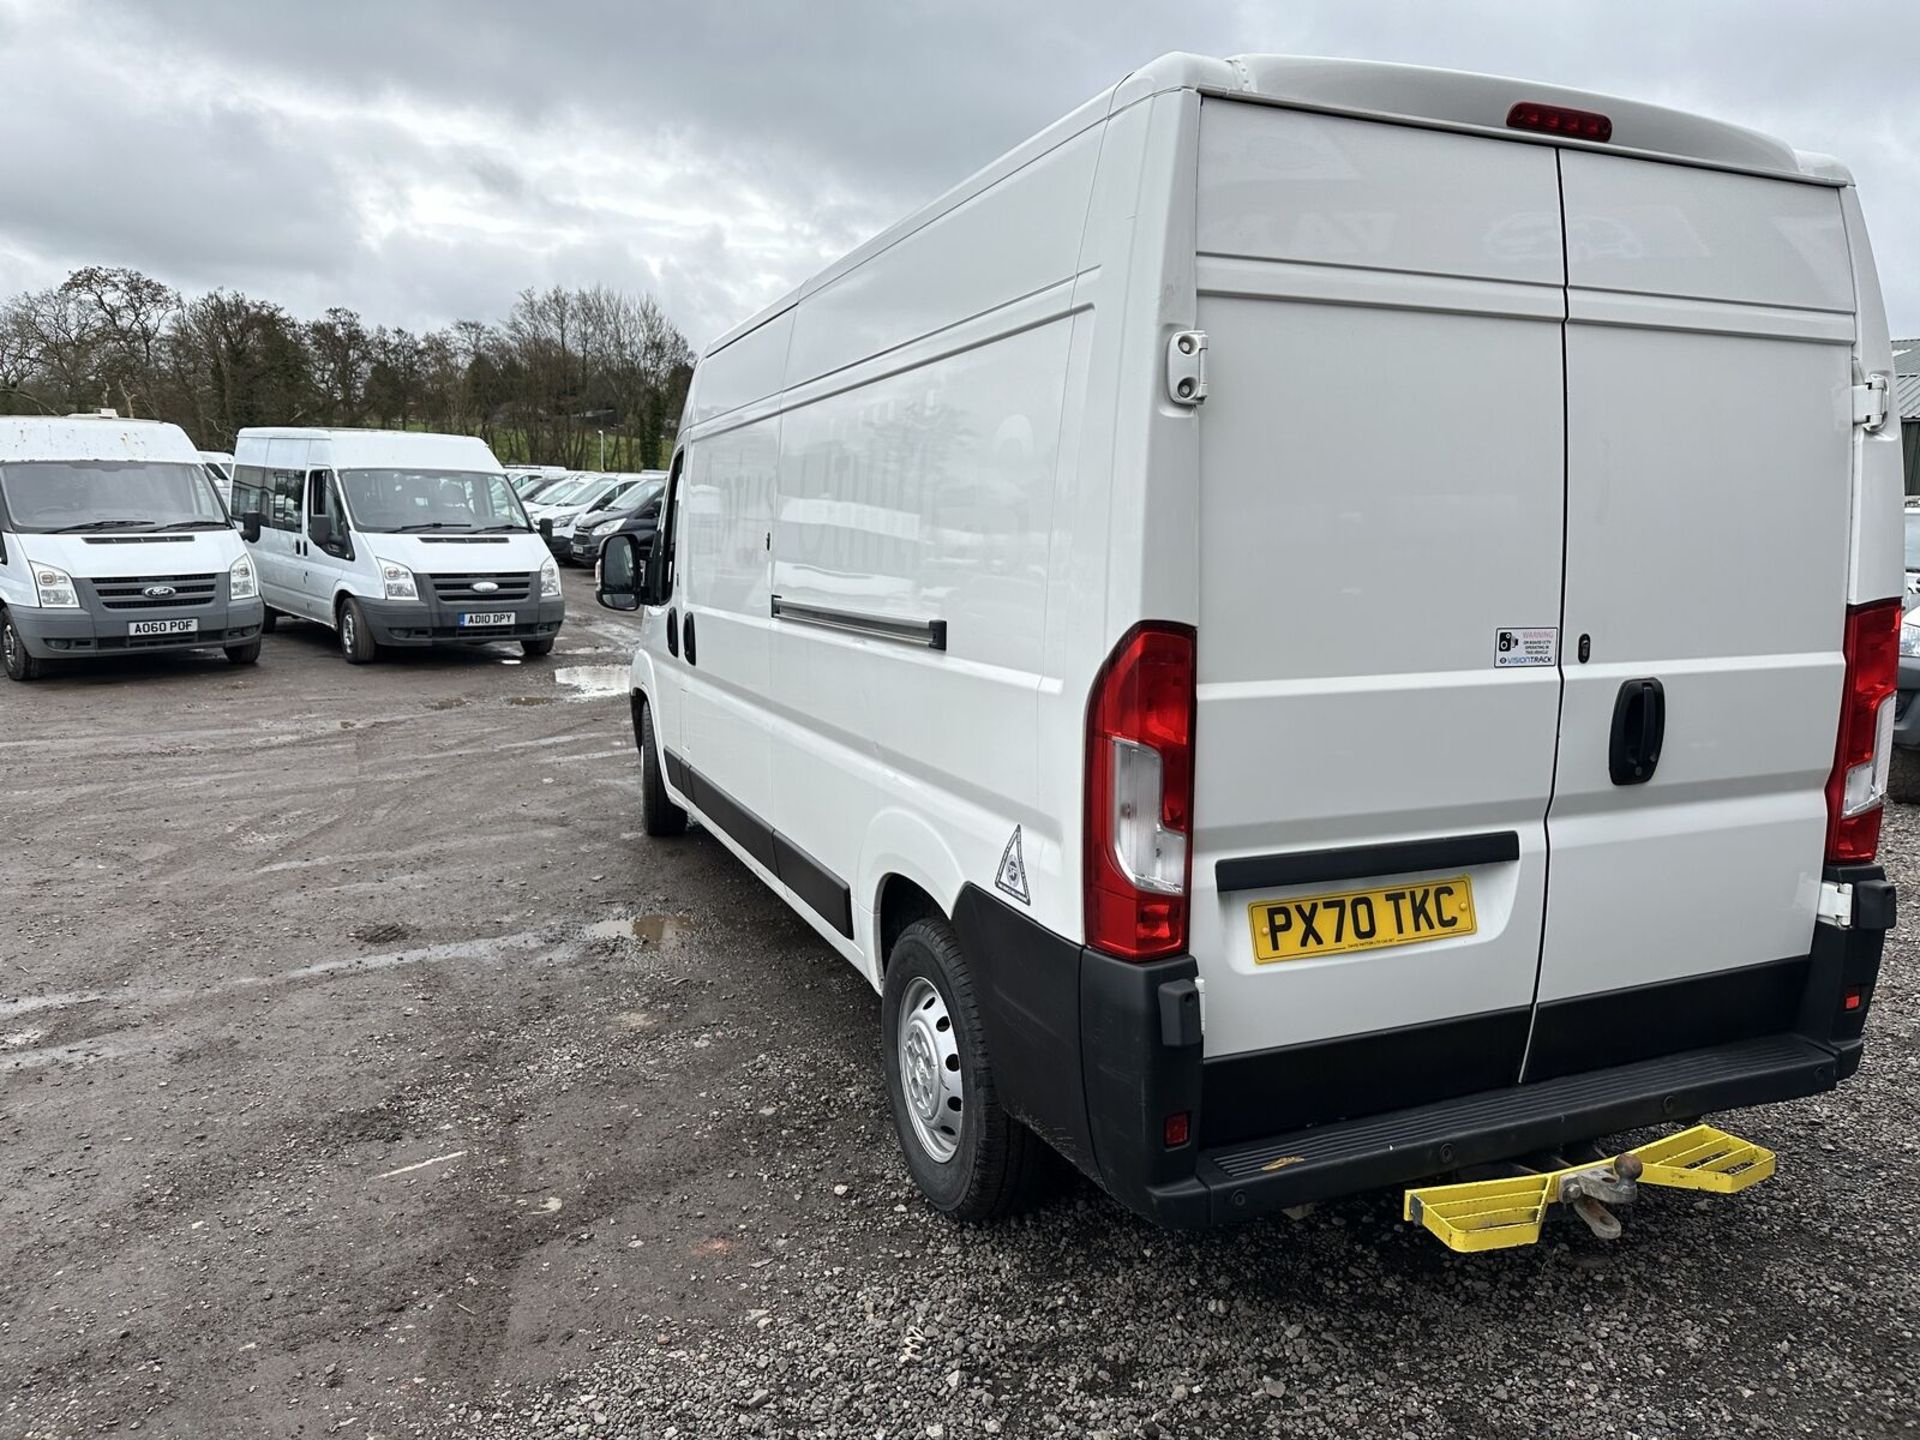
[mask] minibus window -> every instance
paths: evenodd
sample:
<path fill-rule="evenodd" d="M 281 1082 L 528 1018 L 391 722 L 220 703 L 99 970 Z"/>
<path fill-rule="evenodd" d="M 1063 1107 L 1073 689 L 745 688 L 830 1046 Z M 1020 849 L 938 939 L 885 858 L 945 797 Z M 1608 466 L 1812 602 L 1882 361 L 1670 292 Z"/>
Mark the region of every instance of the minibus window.
<path fill-rule="evenodd" d="M 0 492 L 15 532 L 54 533 L 66 531 L 225 529 L 230 522 L 201 464 L 149 461 L 73 460 L 10 463 L 0 467 Z"/>
<path fill-rule="evenodd" d="M 342 470 L 337 476 L 341 494 L 358 530 L 368 532 L 395 532 L 447 530 L 480 532 L 532 529 L 515 491 L 504 475 L 479 472 L 397 469 Z"/>
<path fill-rule="evenodd" d="M 1920 510 L 1909 510 L 1904 513 L 1905 557 L 1905 568 L 1910 571 L 1920 570 Z"/>

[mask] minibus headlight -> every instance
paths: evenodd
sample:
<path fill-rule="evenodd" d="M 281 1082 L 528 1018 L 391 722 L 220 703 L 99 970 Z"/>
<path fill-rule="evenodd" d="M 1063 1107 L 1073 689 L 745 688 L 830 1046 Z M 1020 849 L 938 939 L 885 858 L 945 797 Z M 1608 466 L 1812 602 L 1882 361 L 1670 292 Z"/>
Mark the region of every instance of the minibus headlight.
<path fill-rule="evenodd" d="M 377 564 L 383 581 L 385 598 L 389 600 L 415 600 L 419 598 L 415 577 L 407 567 L 390 561 L 378 560 Z"/>
<path fill-rule="evenodd" d="M 562 594 L 560 572 L 556 561 L 550 557 L 543 562 L 540 574 L 540 594 L 542 599 L 559 598 Z"/>
<path fill-rule="evenodd" d="M 236 601 L 257 598 L 259 592 L 255 568 L 250 557 L 243 556 L 230 567 L 229 599 Z"/>
<path fill-rule="evenodd" d="M 76 589 L 70 575 L 62 569 L 48 565 L 34 564 L 31 568 L 39 606 L 43 608 L 80 608 Z"/>

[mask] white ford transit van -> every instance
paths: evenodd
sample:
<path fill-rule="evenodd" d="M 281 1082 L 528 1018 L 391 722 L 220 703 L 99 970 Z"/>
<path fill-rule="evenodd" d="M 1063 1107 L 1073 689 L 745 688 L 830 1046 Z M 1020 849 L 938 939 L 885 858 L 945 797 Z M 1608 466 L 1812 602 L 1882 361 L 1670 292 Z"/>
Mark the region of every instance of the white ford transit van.
<path fill-rule="evenodd" d="M 550 653 L 565 613 L 558 567 L 487 445 L 475 437 L 378 430 L 251 428 L 237 435 L 233 502 L 258 565 L 269 630 L 281 614 L 333 626 L 343 655 L 356 665 L 375 659 L 381 647 L 516 641 L 527 656 Z"/>
<path fill-rule="evenodd" d="M 119 655 L 140 651 L 220 647 L 235 664 L 253 664 L 260 655 L 262 612 L 253 563 L 234 530 L 197 451 L 179 426 L 98 415 L 0 418 L 0 657 L 11 680 L 32 680 L 50 660 Z"/>
<path fill-rule="evenodd" d="M 1875 861 L 1889 743 L 1901 585 L 1898 435 L 1884 422 L 1891 347 L 1857 195 L 1842 165 L 1719 121 L 1533 83 L 1358 62 L 1170 56 L 1150 64 L 717 342 L 697 367 L 652 553 L 616 536 L 603 555 L 602 603 L 644 612 L 631 681 L 649 834 L 673 833 L 693 814 L 881 990 L 886 1074 L 909 1168 L 937 1207 L 990 1216 L 1014 1203 L 1044 1141 L 1141 1214 L 1188 1227 L 1567 1146 L 1628 1129 L 1827 1090 L 1855 1073 L 1893 895 Z"/>

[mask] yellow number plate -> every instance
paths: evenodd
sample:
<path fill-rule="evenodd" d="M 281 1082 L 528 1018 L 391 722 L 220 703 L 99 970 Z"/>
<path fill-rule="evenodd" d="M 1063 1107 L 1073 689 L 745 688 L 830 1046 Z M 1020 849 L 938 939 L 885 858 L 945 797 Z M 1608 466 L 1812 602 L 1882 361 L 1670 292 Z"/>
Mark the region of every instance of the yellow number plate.
<path fill-rule="evenodd" d="M 1266 964 L 1471 935 L 1477 930 L 1470 878 L 1458 876 L 1443 880 L 1252 903 L 1248 908 L 1256 963 Z"/>

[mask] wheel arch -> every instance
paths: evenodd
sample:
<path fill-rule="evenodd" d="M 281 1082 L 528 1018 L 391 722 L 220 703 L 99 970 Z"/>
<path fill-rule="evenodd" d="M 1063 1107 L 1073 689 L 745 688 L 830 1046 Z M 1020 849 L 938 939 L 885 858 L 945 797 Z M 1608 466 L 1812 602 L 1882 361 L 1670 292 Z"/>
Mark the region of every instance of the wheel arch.
<path fill-rule="evenodd" d="M 930 914 L 949 920 L 964 884 L 964 873 L 950 848 L 924 819 L 901 809 L 887 809 L 878 814 L 870 826 L 862 860 L 858 893 L 869 898 L 866 918 L 870 938 L 870 977 L 877 986 L 884 974 L 893 941 L 914 920 Z"/>

